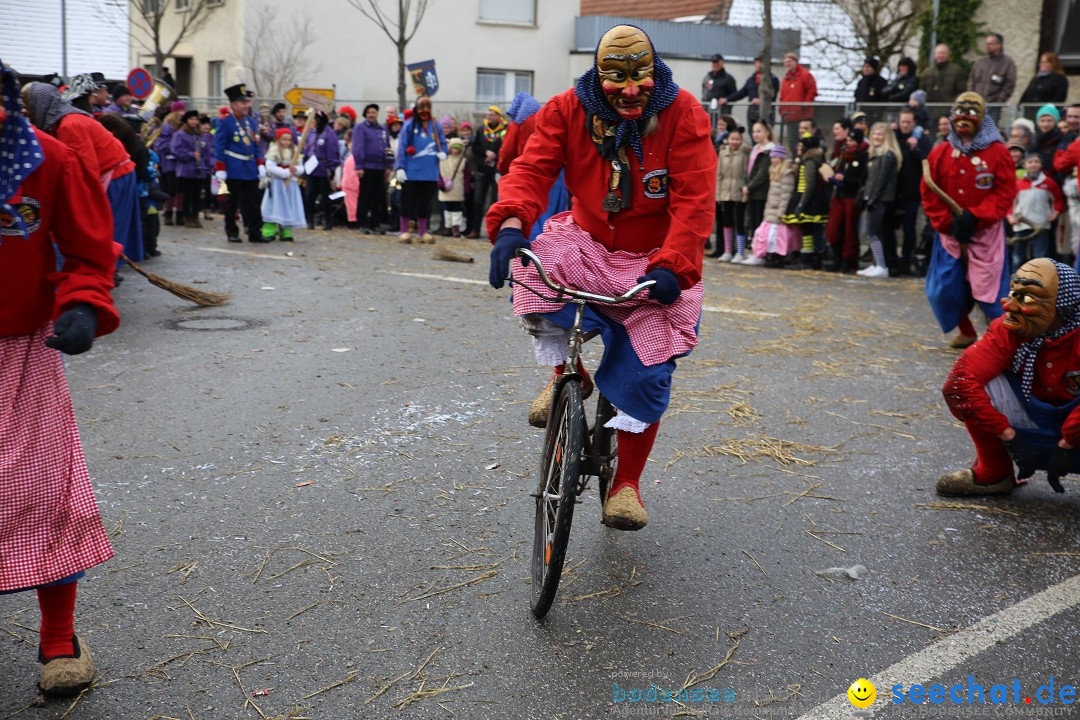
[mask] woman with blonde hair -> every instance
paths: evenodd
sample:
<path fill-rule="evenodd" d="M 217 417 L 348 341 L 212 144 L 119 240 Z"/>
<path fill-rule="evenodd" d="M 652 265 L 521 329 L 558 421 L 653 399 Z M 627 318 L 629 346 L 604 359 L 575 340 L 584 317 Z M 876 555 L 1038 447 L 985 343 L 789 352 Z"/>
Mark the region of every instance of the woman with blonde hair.
<path fill-rule="evenodd" d="M 1045 52 L 1039 58 L 1037 74 L 1033 77 L 1021 98 L 1021 104 L 1043 104 L 1047 103 L 1062 104 L 1066 101 L 1068 90 L 1068 80 L 1057 53 L 1051 52 Z"/>
<path fill-rule="evenodd" d="M 856 203 L 862 212 L 864 233 L 873 255 L 873 264 L 857 273 L 863 277 L 876 278 L 890 277 L 886 254 L 882 240 L 885 235 L 885 225 L 891 215 L 897 192 L 897 181 L 902 162 L 902 155 L 895 135 L 886 123 L 878 122 L 871 127 L 869 141 L 869 166 L 866 181 Z M 895 260 L 895 243 L 890 256 Z"/>

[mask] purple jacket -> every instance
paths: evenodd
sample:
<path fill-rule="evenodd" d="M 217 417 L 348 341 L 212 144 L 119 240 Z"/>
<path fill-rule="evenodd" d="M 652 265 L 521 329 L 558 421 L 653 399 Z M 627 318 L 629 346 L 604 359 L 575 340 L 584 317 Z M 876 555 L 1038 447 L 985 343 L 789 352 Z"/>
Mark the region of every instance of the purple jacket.
<path fill-rule="evenodd" d="M 171 150 L 175 160 L 175 170 L 177 178 L 194 179 L 201 179 L 205 177 L 205 148 L 200 147 L 203 141 L 201 134 L 192 134 L 182 129 L 174 133 L 171 143 Z M 198 150 L 200 157 L 196 159 L 195 154 Z"/>
<path fill-rule="evenodd" d="M 305 161 L 313 155 L 318 158 L 318 167 L 310 174 L 314 177 L 332 177 L 335 170 L 341 162 L 338 141 L 338 139 L 331 126 L 327 125 L 322 132 L 313 131 L 309 132 L 304 152 Z"/>
<path fill-rule="evenodd" d="M 352 152 L 356 169 L 369 170 L 384 170 L 392 167 L 393 156 L 390 150 L 389 135 L 386 127 L 378 124 L 373 125 L 364 120 L 357 125 L 353 132 L 352 143 Z"/>
<path fill-rule="evenodd" d="M 201 135 L 201 141 L 204 147 L 200 148 L 200 152 L 202 155 L 205 172 L 206 177 L 213 176 L 215 167 L 214 146 L 214 138 L 212 133 L 206 133 Z"/>
<path fill-rule="evenodd" d="M 154 147 L 158 154 L 160 159 L 160 168 L 162 173 L 175 172 L 176 166 L 175 157 L 172 152 L 171 147 L 173 137 L 177 131 L 168 123 L 164 123 L 160 134 L 155 142 Z"/>

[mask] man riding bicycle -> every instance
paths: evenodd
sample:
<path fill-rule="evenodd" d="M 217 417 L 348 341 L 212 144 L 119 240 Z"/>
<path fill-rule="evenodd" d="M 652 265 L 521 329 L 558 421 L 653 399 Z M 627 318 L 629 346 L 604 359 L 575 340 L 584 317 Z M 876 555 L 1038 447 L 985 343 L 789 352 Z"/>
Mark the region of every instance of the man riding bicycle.
<path fill-rule="evenodd" d="M 638 530 L 648 523 L 638 484 L 668 403 L 675 358 L 687 355 L 696 344 L 701 308 L 703 247 L 713 227 L 716 156 L 711 144 L 709 119 L 692 93 L 679 88 L 645 32 L 635 26 L 619 25 L 604 33 L 598 44 L 593 67 L 578 79 L 576 87 L 552 98 L 537 115 L 535 131 L 499 186 L 499 201 L 487 212 L 487 233 L 494 238 L 489 282 L 501 289 L 517 249 L 529 248 L 539 257 L 550 278 L 561 285 L 616 296 L 642 279 L 655 281 L 646 298 L 615 306 L 587 308 L 584 329 L 601 333 L 606 350 L 594 380 L 619 413 L 607 426 L 617 429 L 618 463 L 604 511 L 603 523 L 619 529 Z M 574 307 L 546 302 L 527 292 L 514 293 L 514 309 L 533 339 L 538 363 L 554 366 L 555 377 L 564 372 L 569 328 L 574 320 Z M 563 169 L 574 208 L 549 219 L 542 234 L 530 245 L 529 228 L 544 211 L 550 187 Z M 533 405 L 529 422 L 544 427 L 555 384 L 554 375 Z M 513 263 L 513 281 L 537 286 L 536 269 L 523 263 Z"/>

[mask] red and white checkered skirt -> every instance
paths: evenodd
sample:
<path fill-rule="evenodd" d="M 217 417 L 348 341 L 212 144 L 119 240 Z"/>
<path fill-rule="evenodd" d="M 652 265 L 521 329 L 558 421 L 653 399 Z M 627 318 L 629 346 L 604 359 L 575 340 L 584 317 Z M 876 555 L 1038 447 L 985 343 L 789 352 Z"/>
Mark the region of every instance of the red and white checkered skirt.
<path fill-rule="evenodd" d="M 619 296 L 636 284 L 638 278 L 642 276 L 655 250 L 645 254 L 609 250 L 596 241 L 573 221 L 571 211 L 552 216 L 545 225 L 543 233 L 532 243 L 531 249 L 540 259 L 549 278 L 560 285 L 600 295 Z M 593 304 L 593 308 L 623 326 L 639 359 L 646 366 L 656 365 L 688 352 L 697 344 L 696 326 L 701 316 L 704 286 L 699 282 L 683 292 L 675 303 L 666 306 L 647 298 L 648 291 L 643 291 L 634 299 L 619 305 Z M 547 313 L 559 310 L 563 304 L 548 303 L 527 290 L 516 287 L 513 293 L 514 313 L 519 316 L 530 313 Z M 533 264 L 523 267 L 516 258 L 511 264 L 513 279 L 551 295 L 551 291 L 543 285 Z"/>
<path fill-rule="evenodd" d="M 0 591 L 23 589 L 53 582 L 104 562 L 114 555 L 103 526 L 90 483 L 60 352 L 46 347 L 43 341 L 52 334 L 50 323 L 29 336 L 0 337 Z"/>

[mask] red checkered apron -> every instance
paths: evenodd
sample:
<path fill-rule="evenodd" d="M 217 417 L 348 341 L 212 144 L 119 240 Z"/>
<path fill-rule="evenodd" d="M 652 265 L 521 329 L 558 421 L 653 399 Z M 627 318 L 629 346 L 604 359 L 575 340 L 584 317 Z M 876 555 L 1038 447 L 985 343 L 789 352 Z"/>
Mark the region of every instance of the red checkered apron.
<path fill-rule="evenodd" d="M 601 295 L 618 296 L 636 284 L 638 278 L 643 275 L 654 251 L 644 254 L 609 250 L 595 241 L 573 221 L 571 211 L 551 217 L 545 225 L 544 231 L 532 244 L 531 249 L 540 259 L 549 278 L 560 285 Z M 642 291 L 635 299 L 619 305 L 594 304 L 594 309 L 623 326 L 639 359 L 647 366 L 663 363 L 673 357 L 689 352 L 697 343 L 696 327 L 702 311 L 703 285 L 699 282 L 683 292 L 675 303 L 666 306 L 647 298 L 648 291 Z M 558 311 L 562 305 L 545 302 L 527 290 L 518 288 L 512 294 L 515 315 Z M 550 290 L 543 285 L 533 264 L 523 268 L 516 258 L 512 263 L 512 278 L 551 295 Z"/>
<path fill-rule="evenodd" d="M 43 341 L 52 334 L 50 323 L 30 336 L 0 337 L 0 591 L 15 590 L 50 583 L 104 562 L 114 554 L 100 519 L 82 449 L 60 352 L 46 347 Z"/>

